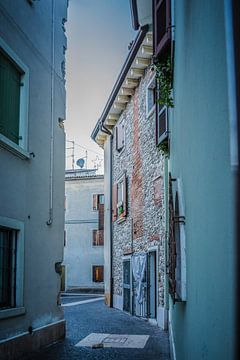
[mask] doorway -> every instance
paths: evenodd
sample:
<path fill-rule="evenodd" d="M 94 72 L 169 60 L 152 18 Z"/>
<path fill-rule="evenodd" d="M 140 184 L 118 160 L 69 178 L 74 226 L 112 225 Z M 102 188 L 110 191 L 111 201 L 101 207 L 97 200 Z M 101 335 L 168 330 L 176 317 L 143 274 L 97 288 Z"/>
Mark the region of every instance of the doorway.
<path fill-rule="evenodd" d="M 123 260 L 123 310 L 129 313 L 131 313 L 131 262 L 130 258 L 128 258 Z"/>
<path fill-rule="evenodd" d="M 148 318 L 152 319 L 156 319 L 157 317 L 157 261 L 156 250 L 151 250 L 153 251 L 149 251 L 148 256 Z"/>

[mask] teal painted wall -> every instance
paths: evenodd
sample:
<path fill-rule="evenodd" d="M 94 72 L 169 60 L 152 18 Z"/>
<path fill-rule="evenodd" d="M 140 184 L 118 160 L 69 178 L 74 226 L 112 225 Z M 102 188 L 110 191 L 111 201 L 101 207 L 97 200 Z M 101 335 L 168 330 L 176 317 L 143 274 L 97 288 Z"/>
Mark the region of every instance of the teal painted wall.
<path fill-rule="evenodd" d="M 182 179 L 186 221 L 187 303 L 170 304 L 170 313 L 177 360 L 196 360 L 200 359 L 217 360 L 233 359 L 233 331 L 234 315 L 233 306 L 234 284 L 234 175 L 230 166 L 226 60 L 223 0 L 183 0 L 175 2 L 175 39 L 174 84 L 175 108 L 171 111 L 170 132 L 171 130 L 170 169 L 173 177 L 178 177 Z"/>

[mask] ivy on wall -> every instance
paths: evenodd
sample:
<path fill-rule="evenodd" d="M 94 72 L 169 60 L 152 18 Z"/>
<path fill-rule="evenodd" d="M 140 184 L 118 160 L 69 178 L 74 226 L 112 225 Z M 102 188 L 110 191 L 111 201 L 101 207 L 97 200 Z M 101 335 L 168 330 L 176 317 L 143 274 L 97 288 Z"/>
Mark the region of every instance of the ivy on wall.
<path fill-rule="evenodd" d="M 168 57 L 160 61 L 156 61 L 153 65 L 153 67 L 156 72 L 156 77 L 157 85 L 159 92 L 159 97 L 156 101 L 161 105 L 165 105 L 170 108 L 174 108 L 174 104 L 172 94 L 172 74 L 171 59 L 169 55 Z"/>

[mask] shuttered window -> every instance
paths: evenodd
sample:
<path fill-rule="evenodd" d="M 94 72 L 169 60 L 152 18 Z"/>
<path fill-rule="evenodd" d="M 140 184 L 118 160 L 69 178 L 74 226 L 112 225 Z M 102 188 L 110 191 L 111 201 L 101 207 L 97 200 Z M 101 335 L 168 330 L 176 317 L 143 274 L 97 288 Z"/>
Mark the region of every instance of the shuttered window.
<path fill-rule="evenodd" d="M 11 308 L 16 306 L 16 262 L 17 240 L 17 232 L 16 230 L 1 228 L 0 226 L 0 309 Z"/>
<path fill-rule="evenodd" d="M 99 210 L 99 206 L 104 204 L 104 195 L 102 194 L 93 194 L 93 210 Z"/>
<path fill-rule="evenodd" d="M 104 280 L 104 266 L 100 265 L 94 265 L 92 268 L 92 278 L 93 282 L 103 282 Z"/>
<path fill-rule="evenodd" d="M 171 0 L 154 0 L 154 10 L 153 8 L 154 16 L 153 18 L 154 22 L 154 55 L 157 57 L 164 53 L 171 41 Z"/>
<path fill-rule="evenodd" d="M 186 259 L 185 236 L 185 218 L 184 214 L 182 190 L 180 184 L 181 183 L 179 179 L 172 179 L 170 173 L 169 178 L 169 292 L 173 300 L 173 302 L 178 301 L 186 301 Z"/>
<path fill-rule="evenodd" d="M 15 143 L 19 145 L 19 132 L 20 110 L 20 96 L 21 78 L 22 74 L 14 63 L 4 54 L 0 50 L 0 110 L 0 133 Z"/>
<path fill-rule="evenodd" d="M 98 224 L 98 228 L 99 230 L 103 230 L 104 228 L 104 204 L 99 204 Z"/>
<path fill-rule="evenodd" d="M 116 126 L 116 150 L 120 152 L 123 148 L 125 144 L 125 128 L 124 121 L 121 122 L 121 123 Z"/>
<path fill-rule="evenodd" d="M 156 144 L 159 145 L 168 138 L 168 111 L 166 106 L 163 106 L 159 104 L 157 104 L 156 119 Z"/>
<path fill-rule="evenodd" d="M 102 230 L 93 230 L 93 246 L 103 246 L 104 244 L 104 231 Z"/>
<path fill-rule="evenodd" d="M 169 176 L 169 261 L 168 259 L 169 264 L 168 269 L 169 267 L 169 292 L 172 298 L 173 302 L 175 302 L 176 298 L 176 243 L 175 239 L 174 218 L 174 202 L 173 197 L 172 182 L 172 178 L 170 173 Z"/>
<path fill-rule="evenodd" d="M 127 181 L 126 174 L 124 174 L 120 179 L 118 182 L 113 185 L 112 206 L 112 211 L 113 217 L 112 215 L 112 220 L 115 221 L 119 219 L 124 219 L 127 215 Z"/>

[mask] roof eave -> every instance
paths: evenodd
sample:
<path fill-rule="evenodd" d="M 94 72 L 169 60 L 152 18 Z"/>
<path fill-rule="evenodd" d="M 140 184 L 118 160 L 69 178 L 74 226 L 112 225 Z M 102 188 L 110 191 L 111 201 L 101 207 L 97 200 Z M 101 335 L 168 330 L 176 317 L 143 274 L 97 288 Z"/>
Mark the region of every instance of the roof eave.
<path fill-rule="evenodd" d="M 116 97 L 118 94 L 120 89 L 133 62 L 144 39 L 146 34 L 147 34 L 149 27 L 149 25 L 144 25 L 144 26 L 140 28 L 133 44 L 126 59 L 119 75 L 115 84 L 108 100 L 100 118 L 99 119 L 91 135 L 91 137 L 96 143 L 96 137 L 100 129 L 101 124 L 104 123 L 105 120 L 114 102 Z"/>

